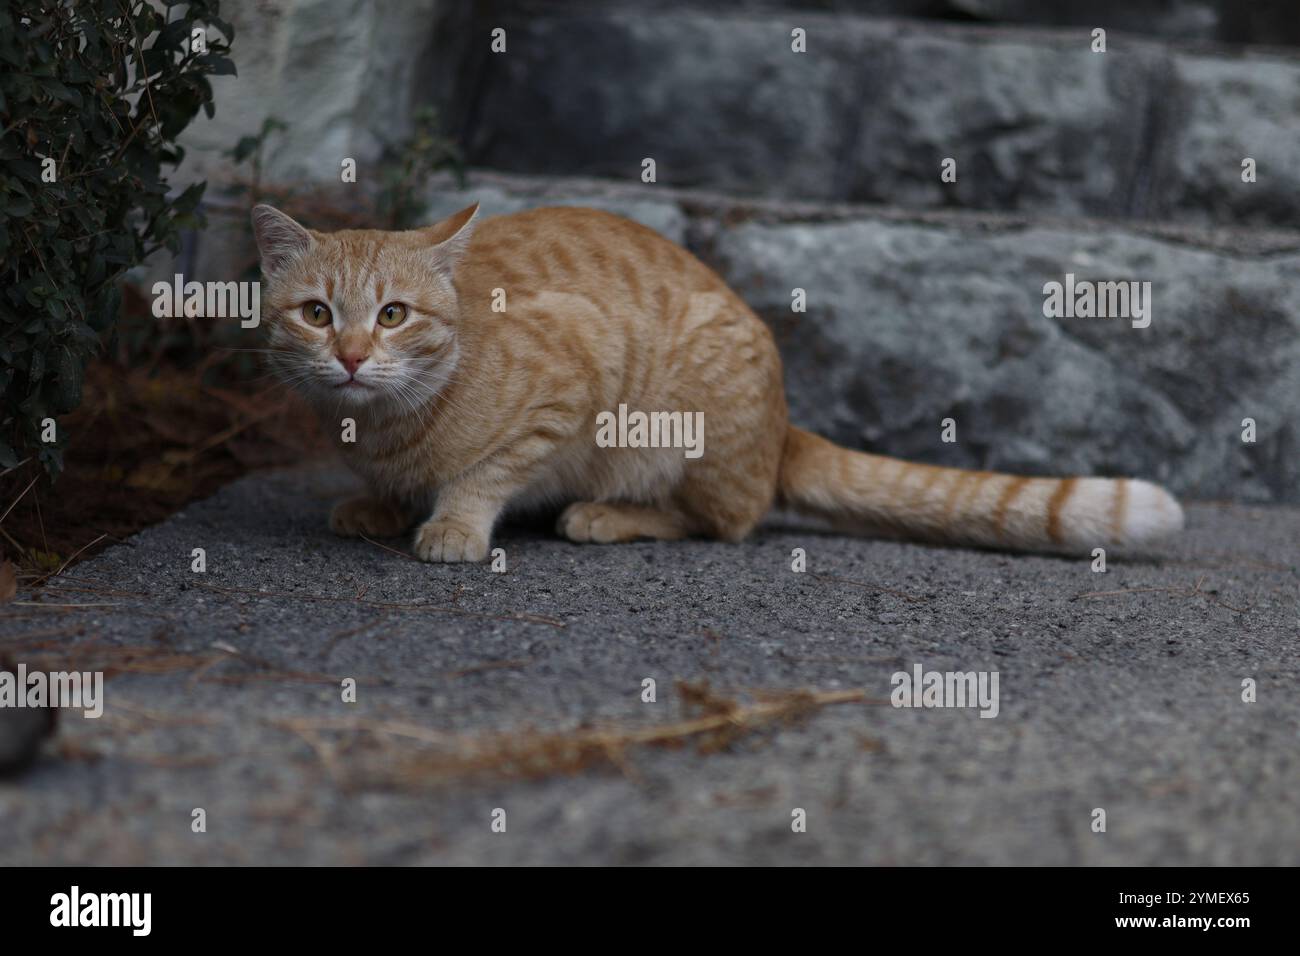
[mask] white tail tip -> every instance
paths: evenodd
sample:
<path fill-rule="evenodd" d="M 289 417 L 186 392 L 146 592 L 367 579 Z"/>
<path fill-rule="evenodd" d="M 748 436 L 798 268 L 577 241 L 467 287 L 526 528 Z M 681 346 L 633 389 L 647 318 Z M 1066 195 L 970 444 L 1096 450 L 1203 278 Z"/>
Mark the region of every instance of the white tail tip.
<path fill-rule="evenodd" d="M 1171 535 L 1182 529 L 1184 521 L 1183 511 L 1175 498 L 1160 486 L 1146 481 L 1131 479 L 1078 478 L 1059 516 L 1066 549 L 1091 549 L 1101 544 L 1126 546 L 1150 543 Z"/>
<path fill-rule="evenodd" d="M 1128 544 L 1144 543 L 1161 539 L 1181 531 L 1184 526 L 1184 513 L 1177 500 L 1165 489 L 1152 483 L 1140 480 L 1129 480 L 1128 485 L 1127 505 L 1123 525 L 1123 543 Z"/>

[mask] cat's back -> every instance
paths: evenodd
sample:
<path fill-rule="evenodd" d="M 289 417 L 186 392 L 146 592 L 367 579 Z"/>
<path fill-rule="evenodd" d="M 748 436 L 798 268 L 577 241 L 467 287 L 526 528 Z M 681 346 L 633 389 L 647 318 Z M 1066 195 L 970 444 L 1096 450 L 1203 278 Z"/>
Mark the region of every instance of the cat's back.
<path fill-rule="evenodd" d="M 489 289 L 497 287 L 522 291 L 619 292 L 641 302 L 669 283 L 678 290 L 725 288 L 720 279 L 693 255 L 649 227 L 610 212 L 586 207 L 545 207 L 488 218 L 476 227 L 460 277 L 467 283 Z"/>

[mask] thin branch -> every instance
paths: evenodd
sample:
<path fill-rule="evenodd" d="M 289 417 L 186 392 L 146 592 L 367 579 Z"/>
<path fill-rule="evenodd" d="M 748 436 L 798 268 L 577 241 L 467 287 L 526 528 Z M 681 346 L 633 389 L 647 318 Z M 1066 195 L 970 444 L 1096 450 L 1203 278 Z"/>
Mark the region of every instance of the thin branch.
<path fill-rule="evenodd" d="M 1075 596 L 1071 601 L 1086 598 L 1107 597 L 1141 593 L 1167 593 L 1185 597 L 1203 597 L 1211 604 L 1220 606 L 1238 613 L 1248 613 L 1252 608 L 1242 608 L 1231 605 L 1220 599 L 1216 593 L 1204 591 L 1201 586 L 1206 578 L 1203 574 L 1192 587 L 1146 587 L 1087 592 Z"/>

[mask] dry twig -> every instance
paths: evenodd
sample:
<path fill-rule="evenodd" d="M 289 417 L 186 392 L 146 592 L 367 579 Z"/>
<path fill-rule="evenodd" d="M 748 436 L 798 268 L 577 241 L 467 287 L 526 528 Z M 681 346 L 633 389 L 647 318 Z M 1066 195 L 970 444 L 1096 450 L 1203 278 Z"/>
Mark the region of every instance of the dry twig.
<path fill-rule="evenodd" d="M 1216 593 L 1202 590 L 1202 585 L 1206 576 L 1202 575 L 1192 587 L 1146 587 L 1087 592 L 1075 596 L 1074 600 L 1086 598 L 1106 597 L 1142 593 L 1168 593 L 1186 597 L 1203 597 L 1211 604 L 1217 605 L 1239 613 L 1248 613 L 1250 608 L 1236 607 L 1221 600 Z"/>

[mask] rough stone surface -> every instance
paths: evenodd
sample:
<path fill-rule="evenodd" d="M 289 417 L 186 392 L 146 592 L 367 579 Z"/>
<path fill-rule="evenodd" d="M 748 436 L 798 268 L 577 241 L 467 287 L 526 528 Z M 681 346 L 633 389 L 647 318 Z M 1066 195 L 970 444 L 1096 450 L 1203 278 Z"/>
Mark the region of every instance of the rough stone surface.
<path fill-rule="evenodd" d="M 1290 291 L 1300 279 L 1300 257 L 1293 253 L 1262 259 L 1226 256 L 1116 231 L 1094 235 L 1036 227 L 997 233 L 866 221 L 815 225 L 746 225 L 719 233 L 715 253 L 722 272 L 750 305 L 769 318 L 783 344 L 794 419 L 846 442 L 931 461 L 1028 473 L 1118 474 L 1153 478 L 1191 497 L 1296 500 L 1300 482 L 1300 312 Z M 1079 279 L 1150 281 L 1151 325 L 1139 329 L 1123 318 L 1046 318 L 1043 284 L 1063 280 L 1067 272 Z M 791 289 L 807 290 L 808 313 L 791 313 Z M 957 421 L 957 442 L 940 442 L 941 420 Z M 1242 442 L 1242 421 L 1253 418 L 1259 430 L 1255 444 Z"/>
<path fill-rule="evenodd" d="M 403 142 L 418 104 L 437 104 L 450 131 L 464 133 L 472 160 L 506 170 L 639 178 L 643 158 L 656 158 L 660 182 L 727 190 L 743 195 L 880 202 L 900 206 L 996 209 L 1067 215 L 1154 216 L 1204 222 L 1291 223 L 1300 209 L 1300 182 L 1286 172 L 1300 142 L 1296 121 L 1300 66 L 1295 56 L 1168 46 L 1117 33 L 1104 56 L 1090 52 L 1086 27 L 1093 15 L 1122 29 L 1132 10 L 1036 12 L 1004 0 L 953 0 L 952 4 L 845 3 L 822 9 L 664 10 L 650 16 L 627 3 L 610 6 L 503 4 L 480 11 L 433 0 L 365 4 L 350 0 L 296 0 L 290 4 L 233 3 L 226 12 L 236 28 L 237 77 L 215 77 L 216 118 L 198 118 L 181 139 L 189 154 L 176 182 L 229 175 L 226 151 L 272 116 L 290 124 L 267 151 L 264 180 L 282 186 L 337 182 L 342 158 L 356 159 L 362 184 L 386 151 Z M 1217 30 L 1254 39 L 1285 35 L 1262 7 L 1247 17 L 1206 0 L 1147 10 L 1141 19 L 1188 26 L 1156 31 L 1175 38 Z M 1069 30 L 948 25 L 934 17 L 1072 26 Z M 809 54 L 790 52 L 790 30 L 799 24 L 809 31 Z M 1249 155 L 1261 165 L 1258 183 L 1240 183 L 1240 162 Z M 959 161 L 957 183 L 939 182 L 939 162 L 949 156 Z M 490 29 L 507 28 L 508 53 L 489 53 Z"/>
<path fill-rule="evenodd" d="M 1162 60 L 1148 47 L 1098 54 L 1091 52 L 1084 37 L 1026 39 L 981 37 L 973 43 L 963 34 L 871 28 L 864 44 L 882 51 L 872 59 L 884 65 L 856 105 L 861 131 L 851 150 L 851 177 L 837 197 L 912 207 L 957 207 L 1039 211 L 1062 215 L 1124 215 L 1130 207 L 1132 185 L 1141 175 L 1143 143 Z M 939 165 L 946 157 L 956 160 L 956 183 L 941 182 Z"/>
<path fill-rule="evenodd" d="M 1062 27 L 1104 27 L 1109 31 L 1133 32 L 1173 40 L 1275 45 L 1300 44 L 1300 23 L 1289 0 L 1159 0 L 1012 0 L 662 0 L 667 4 L 683 7 L 724 9 L 829 11 L 872 16 L 916 18 L 926 20 Z M 615 3 L 634 8 L 637 0 L 604 0 L 603 8 Z M 581 6 L 584 0 L 563 0 L 570 6 Z M 553 9 L 558 0 L 547 0 L 547 6 Z"/>
<path fill-rule="evenodd" d="M 854 125 L 846 122 L 856 110 L 862 27 L 817 38 L 834 51 L 825 56 L 797 56 L 789 51 L 789 25 L 783 20 L 707 17 L 675 12 L 666 16 L 641 15 L 530 17 L 507 21 L 508 52 L 486 59 L 475 118 L 466 143 L 473 162 L 523 172 L 571 171 L 638 182 L 645 158 L 655 159 L 657 180 L 682 186 L 705 185 L 752 194 L 827 196 L 836 188 L 836 161 L 853 149 Z"/>
<path fill-rule="evenodd" d="M 1293 225 L 1300 220 L 1300 177 L 1296 177 L 1294 157 L 1300 154 L 1300 72 L 1292 62 L 1208 57 L 1176 57 L 1169 103 L 1181 120 L 1171 124 L 1168 141 L 1155 161 L 1149 213 L 1152 217 L 1210 222 L 1272 222 Z M 1242 163 L 1247 157 L 1256 160 L 1256 183 L 1242 182 Z"/>
<path fill-rule="evenodd" d="M 93 605 L 80 609 L 7 606 L 0 612 L 0 648 L 31 665 L 93 668 L 111 651 L 128 671 L 109 674 L 99 721 L 64 712 L 59 737 L 25 776 L 0 784 L 0 864 L 644 863 L 651 864 L 1292 864 L 1300 829 L 1296 623 L 1300 513 L 1291 508 L 1192 506 L 1188 532 L 1160 552 L 1091 572 L 1088 561 L 929 548 L 772 528 L 737 546 L 696 541 L 603 547 L 570 545 L 542 532 L 508 527 L 499 537 L 510 572 L 493 575 L 486 566 L 428 566 L 368 542 L 334 539 L 324 528 L 329 500 L 350 485 L 338 472 L 312 470 L 248 478 L 71 571 L 45 602 Z M 999 672 L 1000 715 L 844 703 L 818 710 L 804 722 L 746 735 L 723 750 L 629 748 L 621 770 L 605 766 L 522 781 L 447 772 L 393 780 L 401 762 L 493 732 L 572 731 L 598 723 L 645 729 L 687 716 L 676 680 L 708 681 L 716 691 L 863 688 L 871 697 L 888 697 L 893 673 L 924 669 Z M 208 573 L 190 572 L 192 548 L 207 548 Z M 341 703 L 342 678 L 359 680 L 356 704 Z M 808 573 L 790 571 L 792 548 L 807 549 Z M 791 832 L 792 809 L 807 811 L 807 833 Z M 644 678 L 657 680 L 657 703 L 641 702 Z M 490 831 L 495 808 L 507 811 L 507 833 Z M 1257 703 L 1242 702 L 1243 679 L 1257 681 Z M 191 832 L 194 809 L 206 810 L 206 833 Z M 1097 807 L 1107 810 L 1106 833 L 1090 830 Z M 162 664 L 177 653 L 194 655 L 169 672 Z M 523 613 L 553 619 L 564 627 L 509 617 Z"/>
<path fill-rule="evenodd" d="M 1300 178 L 1290 175 L 1285 157 L 1295 154 L 1300 62 L 1293 54 L 1183 48 L 1118 34 L 1108 38 L 1107 53 L 1093 53 L 1088 30 L 1001 29 L 784 10 L 704 14 L 676 8 L 649 14 L 627 8 L 528 9 L 491 15 L 507 29 L 508 52 L 475 60 L 457 116 L 474 163 L 510 171 L 595 175 L 637 181 L 644 158 L 654 158 L 660 183 L 723 190 L 740 195 L 881 202 L 893 205 L 1014 210 L 1038 214 L 1177 218 L 1193 222 L 1289 223 L 1300 203 Z M 1241 160 L 1249 155 L 1268 171 L 1254 183 L 1241 182 Z M 789 39 L 795 26 L 808 31 L 808 53 L 792 53 Z M 945 157 L 957 160 L 957 182 L 942 183 L 939 169 Z"/>
<path fill-rule="evenodd" d="M 199 116 L 180 140 L 189 152 L 183 170 L 186 179 L 223 173 L 229 163 L 221 154 L 233 148 L 241 137 L 257 133 L 266 117 L 274 117 L 288 124 L 288 129 L 271 140 L 263 172 L 266 182 L 283 184 L 340 180 L 341 160 L 352 157 L 362 164 L 377 160 L 387 145 L 400 141 L 409 131 L 412 115 L 434 77 L 422 64 L 423 54 L 432 46 L 437 28 L 448 17 L 447 4 L 432 0 L 290 0 L 276 3 L 248 2 L 226 4 L 221 10 L 237 31 L 232 51 L 239 75 L 212 79 L 217 114 L 211 119 Z"/>

